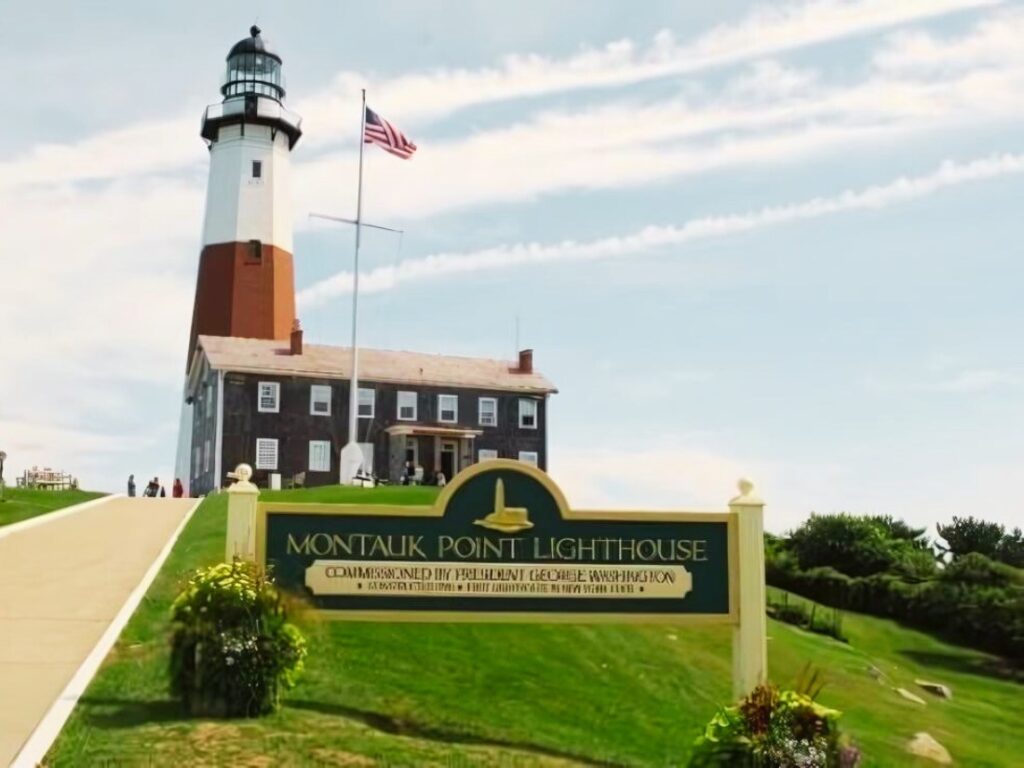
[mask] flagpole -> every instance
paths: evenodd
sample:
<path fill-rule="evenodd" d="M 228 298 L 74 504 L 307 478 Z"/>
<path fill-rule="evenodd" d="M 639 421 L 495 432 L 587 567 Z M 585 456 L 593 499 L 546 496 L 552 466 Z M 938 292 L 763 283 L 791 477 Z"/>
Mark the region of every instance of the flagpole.
<path fill-rule="evenodd" d="M 358 355 L 357 332 L 359 275 L 359 258 L 362 222 L 361 210 L 362 205 L 363 169 L 365 138 L 366 100 L 366 88 L 362 92 L 361 126 L 359 137 L 359 160 L 357 206 L 355 225 L 355 247 L 353 273 L 352 312 L 351 369 L 348 433 L 348 441 L 340 456 L 341 484 L 352 484 L 355 475 L 363 462 L 362 452 L 357 443 L 358 407 Z"/>

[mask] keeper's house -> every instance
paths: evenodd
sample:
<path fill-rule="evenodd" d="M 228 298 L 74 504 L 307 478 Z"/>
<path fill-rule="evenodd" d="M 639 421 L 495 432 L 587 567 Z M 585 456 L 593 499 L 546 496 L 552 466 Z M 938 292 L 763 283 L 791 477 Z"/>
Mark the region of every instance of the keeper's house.
<path fill-rule="evenodd" d="M 348 440 L 348 411 L 351 364 L 350 348 L 303 344 L 302 331 L 296 328 L 288 341 L 199 335 L 189 369 L 186 400 L 192 407 L 190 494 L 199 496 L 225 484 L 225 473 L 244 461 L 254 467 L 254 481 L 266 488 L 278 474 L 283 484 L 298 480 L 308 486 L 338 483 L 339 453 Z M 462 468 L 494 457 L 518 459 L 547 469 L 547 400 L 557 389 L 532 367 L 532 350 L 523 350 L 515 362 L 361 348 L 359 352 L 358 437 L 365 458 L 364 467 L 371 473 L 392 483 L 401 482 L 407 461 L 422 468 L 423 483 L 434 483 L 439 471 L 449 480 Z"/>

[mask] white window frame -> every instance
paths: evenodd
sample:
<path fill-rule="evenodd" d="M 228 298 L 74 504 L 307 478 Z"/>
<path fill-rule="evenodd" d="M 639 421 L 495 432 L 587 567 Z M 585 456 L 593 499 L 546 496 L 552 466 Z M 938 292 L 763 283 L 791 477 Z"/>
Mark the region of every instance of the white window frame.
<path fill-rule="evenodd" d="M 414 391 L 398 391 L 397 396 L 397 408 L 396 419 L 402 421 L 416 421 L 418 417 L 418 394 Z M 412 400 L 411 409 L 412 407 L 412 416 L 403 416 L 402 411 L 403 407 L 407 408 L 411 406 L 407 403 L 403 406 L 403 395 L 408 400 L 410 396 Z"/>
<path fill-rule="evenodd" d="M 258 384 L 258 393 L 257 400 L 258 412 L 263 413 L 279 413 L 280 409 L 280 382 L 274 382 L 260 381 Z M 273 405 L 264 407 L 264 387 L 269 387 L 273 393 Z"/>
<path fill-rule="evenodd" d="M 309 440 L 308 471 L 315 472 L 331 472 L 331 442 L 327 440 Z"/>
<path fill-rule="evenodd" d="M 330 416 L 332 408 L 332 387 L 329 385 L 317 385 L 315 384 L 310 386 L 310 415 L 321 416 Z M 327 407 L 326 411 L 319 411 L 315 409 L 316 404 L 326 402 Z"/>
<path fill-rule="evenodd" d="M 274 438 L 256 438 L 256 452 L 254 464 L 255 469 L 275 471 L 278 469 L 279 457 L 279 449 L 278 440 Z M 271 445 L 273 449 L 273 461 L 272 465 L 267 461 L 261 460 L 261 449 L 265 448 L 269 449 Z"/>
<path fill-rule="evenodd" d="M 458 423 L 458 395 L 454 394 L 438 394 L 438 404 L 437 421 L 441 423 Z M 443 403 L 445 398 L 452 398 L 454 401 L 454 408 L 444 409 Z M 449 419 L 442 418 L 445 410 L 451 410 L 453 414 L 453 418 Z"/>
<path fill-rule="evenodd" d="M 539 454 L 535 451 L 519 451 L 518 456 L 518 460 L 531 465 L 535 467 L 539 467 Z M 528 458 L 532 456 L 532 460 Z"/>
<path fill-rule="evenodd" d="M 519 429 L 537 429 L 539 418 L 539 401 L 526 398 L 519 398 L 518 415 Z M 533 425 L 524 424 L 524 416 L 527 415 L 524 409 L 524 405 L 532 405 Z"/>
<path fill-rule="evenodd" d="M 208 418 L 212 416 L 213 410 L 213 384 L 207 383 L 205 387 L 204 399 L 205 403 L 205 416 Z"/>
<path fill-rule="evenodd" d="M 357 397 L 357 417 L 361 419 L 365 418 L 369 419 L 373 419 L 375 415 L 376 389 L 372 388 L 364 387 L 359 387 Z M 362 401 L 363 393 L 370 393 L 369 406 L 369 414 L 362 413 L 362 409 L 364 404 Z"/>
<path fill-rule="evenodd" d="M 211 443 L 209 439 L 206 439 L 204 446 L 203 471 L 205 473 L 210 472 Z"/>
<path fill-rule="evenodd" d="M 193 465 L 193 478 L 199 478 L 201 474 L 201 447 L 197 445 L 195 449 Z"/>
<path fill-rule="evenodd" d="M 485 461 L 498 459 L 499 455 L 497 449 L 478 449 L 478 463 Z"/>
<path fill-rule="evenodd" d="M 480 397 L 478 403 L 478 422 L 480 426 L 495 427 L 498 425 L 498 405 L 497 398 L 493 397 Z M 484 402 L 493 404 L 493 416 L 491 421 L 484 421 Z"/>

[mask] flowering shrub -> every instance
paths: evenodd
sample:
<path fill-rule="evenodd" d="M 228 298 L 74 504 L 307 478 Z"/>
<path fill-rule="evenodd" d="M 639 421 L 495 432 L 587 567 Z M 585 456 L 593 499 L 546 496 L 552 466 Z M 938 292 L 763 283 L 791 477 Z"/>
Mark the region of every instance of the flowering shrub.
<path fill-rule="evenodd" d="M 172 609 L 173 629 L 170 671 L 172 694 L 180 698 L 190 714 L 225 717 L 238 716 L 252 717 L 271 712 L 278 708 L 280 691 L 293 685 L 302 669 L 306 650 L 305 640 L 298 628 L 289 622 L 281 595 L 266 575 L 254 564 L 236 560 L 196 571 L 174 603 Z"/>
<path fill-rule="evenodd" d="M 819 705 L 808 695 L 789 690 L 779 691 L 771 685 L 761 685 L 737 705 L 721 709 L 707 725 L 703 734 L 696 740 L 690 766 L 730 766 L 758 768 L 855 768 L 860 759 L 860 752 L 841 738 L 837 724 L 841 712 Z"/>

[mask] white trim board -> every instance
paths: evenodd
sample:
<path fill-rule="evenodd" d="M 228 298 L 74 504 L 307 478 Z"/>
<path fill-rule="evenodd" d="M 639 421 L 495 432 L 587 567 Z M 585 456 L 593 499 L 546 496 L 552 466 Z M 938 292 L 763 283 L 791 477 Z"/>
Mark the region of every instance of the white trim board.
<path fill-rule="evenodd" d="M 0 526 L 0 538 L 60 519 L 113 499 L 124 498 L 124 494 L 111 494 L 46 513 L 14 523 L 8 525 Z"/>
<path fill-rule="evenodd" d="M 136 587 L 130 594 L 97 643 L 29 737 L 12 763 L 10 768 L 36 768 L 41 762 L 61 731 L 71 713 L 143 598 L 169 555 L 183 530 L 203 500 L 198 498 L 185 515 Z"/>

